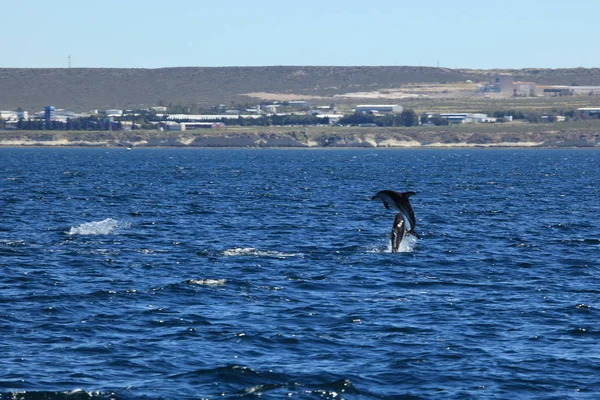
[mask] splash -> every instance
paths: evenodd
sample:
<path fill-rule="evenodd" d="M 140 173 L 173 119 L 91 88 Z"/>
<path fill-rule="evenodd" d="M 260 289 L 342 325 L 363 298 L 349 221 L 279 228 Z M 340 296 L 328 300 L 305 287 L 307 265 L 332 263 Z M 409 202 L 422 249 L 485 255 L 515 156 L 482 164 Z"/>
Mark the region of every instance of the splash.
<path fill-rule="evenodd" d="M 283 258 L 299 256 L 299 254 L 291 253 L 287 253 L 275 251 L 263 251 L 255 248 L 249 247 L 247 248 L 233 248 L 223 251 L 223 256 L 255 256 L 270 257 Z"/>
<path fill-rule="evenodd" d="M 84 223 L 78 226 L 71 227 L 68 233 L 70 235 L 105 235 L 114 234 L 118 228 L 125 225 L 119 223 L 118 221 L 111 218 L 108 218 L 101 221 L 99 221 Z"/>
<path fill-rule="evenodd" d="M 413 236 L 407 236 L 403 238 L 398 249 L 398 253 L 409 253 L 413 252 L 417 242 L 417 238 Z M 367 252 L 371 253 L 392 253 L 392 247 L 389 241 L 384 249 L 380 247 L 372 249 Z"/>
<path fill-rule="evenodd" d="M 398 249 L 398 252 L 406 253 L 407 252 L 413 252 L 417 242 L 417 238 L 413 236 L 406 236 L 402 241 Z M 389 250 L 391 253 L 391 244 Z"/>

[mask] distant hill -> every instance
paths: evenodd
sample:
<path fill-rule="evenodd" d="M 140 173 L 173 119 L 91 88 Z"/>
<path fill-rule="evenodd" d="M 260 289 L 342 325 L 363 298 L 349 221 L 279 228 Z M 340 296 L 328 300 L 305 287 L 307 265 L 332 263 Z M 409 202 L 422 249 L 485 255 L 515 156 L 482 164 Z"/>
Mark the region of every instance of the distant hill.
<path fill-rule="evenodd" d="M 19 107 L 31 111 L 41 110 L 46 104 L 75 111 L 86 111 L 94 109 L 149 107 L 160 102 L 196 107 L 215 105 L 221 103 L 229 105 L 233 102 L 252 102 L 244 94 L 258 92 L 292 94 L 303 96 L 328 96 L 353 92 L 371 91 L 388 88 L 396 88 L 409 83 L 444 83 L 487 80 L 494 71 L 476 70 L 457 70 L 444 68 L 399 66 L 357 67 L 274 66 L 270 67 L 196 67 L 149 69 L 81 68 L 40 69 L 0 68 L 0 110 L 14 110 Z M 532 81 L 543 84 L 557 84 L 600 85 L 600 69 L 554 69 L 503 70 L 513 73 L 518 80 Z"/>

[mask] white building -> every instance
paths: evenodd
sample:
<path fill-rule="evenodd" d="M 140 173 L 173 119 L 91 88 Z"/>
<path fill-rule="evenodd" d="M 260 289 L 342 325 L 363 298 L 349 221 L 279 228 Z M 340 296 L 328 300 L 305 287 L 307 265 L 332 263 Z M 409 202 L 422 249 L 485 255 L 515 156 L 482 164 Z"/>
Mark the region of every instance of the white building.
<path fill-rule="evenodd" d="M 119 117 L 123 115 L 123 110 L 111 109 L 107 110 L 105 110 L 104 113 L 106 117 Z"/>
<path fill-rule="evenodd" d="M 311 104 L 310 101 L 304 100 L 292 100 L 294 101 L 289 101 L 288 104 L 289 106 L 297 109 L 301 109 L 305 108 L 310 107 Z"/>
<path fill-rule="evenodd" d="M 0 111 L 0 119 L 7 121 L 17 121 L 21 119 L 26 120 L 30 117 L 27 111 L 21 111 L 23 110 L 19 111 Z"/>
<path fill-rule="evenodd" d="M 514 96 L 519 97 L 533 97 L 537 96 L 537 87 L 536 83 L 532 82 L 514 82 Z"/>
<path fill-rule="evenodd" d="M 52 116 L 52 120 L 60 122 L 67 122 L 70 118 L 71 120 L 75 119 L 89 116 L 91 114 L 85 113 L 76 113 L 72 111 L 64 109 L 54 109 Z M 36 118 L 45 118 L 46 111 L 41 111 L 34 113 Z"/>
<path fill-rule="evenodd" d="M 0 111 L 0 119 L 7 121 L 18 121 L 18 113 L 15 111 Z"/>
<path fill-rule="evenodd" d="M 159 124 L 159 129 L 163 131 L 165 130 L 170 131 L 185 131 L 186 129 L 185 125 L 172 121 L 164 121 Z"/>
<path fill-rule="evenodd" d="M 281 105 L 271 104 L 273 105 L 268 105 L 264 106 L 264 110 L 268 113 L 274 114 L 272 113 L 277 113 L 278 109 L 280 106 Z"/>
<path fill-rule="evenodd" d="M 329 124 L 336 124 L 343 116 L 342 114 L 330 113 L 319 113 L 314 115 L 318 118 L 328 118 L 329 120 Z"/>
<path fill-rule="evenodd" d="M 570 86 L 569 88 L 573 94 L 578 95 L 596 95 L 600 94 L 600 86 Z"/>
<path fill-rule="evenodd" d="M 498 118 L 490 117 L 486 114 L 482 113 L 442 113 L 438 115 L 444 119 L 445 119 L 450 123 L 487 123 L 496 122 Z"/>
<path fill-rule="evenodd" d="M 242 114 L 238 115 L 226 114 L 170 114 L 165 117 L 169 120 L 180 121 L 187 121 L 191 122 L 196 121 L 215 121 L 223 119 L 253 118 L 256 119 L 261 117 L 261 115 L 253 114 Z M 156 115 L 161 117 L 164 115 L 158 114 Z"/>
<path fill-rule="evenodd" d="M 579 108 L 575 111 L 577 111 L 581 113 L 594 114 L 599 114 L 600 112 L 600 107 L 582 107 L 584 108 Z"/>
<path fill-rule="evenodd" d="M 225 124 L 221 122 L 182 122 L 178 124 L 181 126 L 181 131 L 186 131 L 190 129 L 201 129 L 199 128 L 208 129 L 206 128 L 214 129 L 218 129 L 225 128 Z"/>
<path fill-rule="evenodd" d="M 369 113 L 400 113 L 403 111 L 403 107 L 395 104 L 391 105 L 357 105 L 354 112 L 360 113 L 358 112 Z"/>

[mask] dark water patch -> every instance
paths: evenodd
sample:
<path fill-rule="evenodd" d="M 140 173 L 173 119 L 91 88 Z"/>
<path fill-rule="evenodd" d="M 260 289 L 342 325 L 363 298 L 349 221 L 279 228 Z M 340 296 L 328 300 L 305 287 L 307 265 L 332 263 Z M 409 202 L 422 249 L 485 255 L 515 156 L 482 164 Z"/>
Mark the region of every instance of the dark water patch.
<path fill-rule="evenodd" d="M 0 399 L 3 400 L 81 400 L 96 399 L 103 400 L 116 399 L 114 393 L 86 392 L 82 390 L 76 390 L 72 391 L 67 391 L 63 392 L 59 391 L 55 392 L 34 391 L 30 391 L 6 393 L 0 393 Z"/>
<path fill-rule="evenodd" d="M 565 239 L 561 240 L 561 243 L 567 245 L 574 246 L 597 245 L 595 246 L 600 245 L 600 239 L 592 238 L 586 238 L 582 239 L 576 238 L 578 239 Z"/>
<path fill-rule="evenodd" d="M 592 337 L 596 337 L 600 336 L 600 330 L 590 327 L 573 327 L 567 330 L 568 335 L 570 335 L 576 337 L 585 337 L 587 338 Z"/>

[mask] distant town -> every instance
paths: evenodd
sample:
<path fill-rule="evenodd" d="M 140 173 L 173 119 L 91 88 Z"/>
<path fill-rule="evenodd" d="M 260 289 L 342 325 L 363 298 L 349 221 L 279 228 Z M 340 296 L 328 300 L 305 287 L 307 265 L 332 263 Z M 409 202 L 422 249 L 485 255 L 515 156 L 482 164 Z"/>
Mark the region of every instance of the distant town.
<path fill-rule="evenodd" d="M 541 113 L 533 111 L 506 110 L 495 111 L 490 115 L 484 112 L 463 112 L 459 110 L 444 113 L 426 112 L 417 113 L 410 109 L 404 109 L 401 104 L 357 104 L 353 107 L 346 105 L 341 108 L 334 104 L 326 105 L 312 104 L 310 99 L 233 105 L 217 104 L 207 109 L 202 113 L 191 113 L 182 105 L 162 104 L 142 109 L 117 109 L 93 110 L 83 113 L 72 112 L 55 105 L 48 105 L 43 110 L 33 111 L 20 109 L 0 112 L 0 130 L 100 130 L 113 131 L 138 129 L 168 131 L 185 131 L 199 129 L 222 129 L 228 126 L 315 126 L 330 125 L 363 127 L 434 126 L 455 124 L 508 123 L 516 121 L 533 123 L 550 122 L 565 122 L 573 120 L 600 118 L 600 107 L 584 107 L 553 113 Z M 568 86 L 538 85 L 532 82 L 516 82 L 512 75 L 498 73 L 487 83 L 476 88 L 485 97 L 596 96 L 600 93 L 600 86 Z"/>

